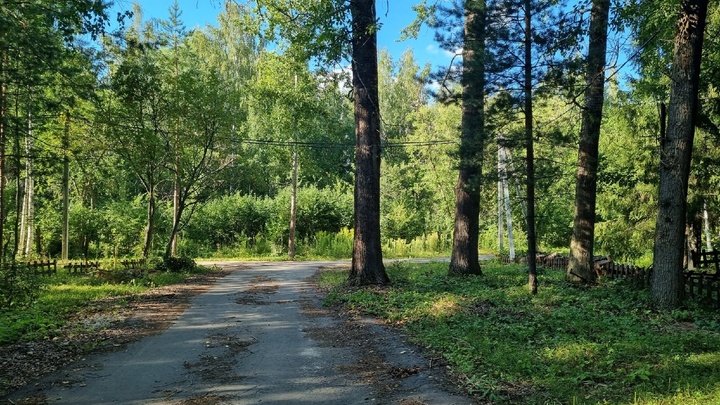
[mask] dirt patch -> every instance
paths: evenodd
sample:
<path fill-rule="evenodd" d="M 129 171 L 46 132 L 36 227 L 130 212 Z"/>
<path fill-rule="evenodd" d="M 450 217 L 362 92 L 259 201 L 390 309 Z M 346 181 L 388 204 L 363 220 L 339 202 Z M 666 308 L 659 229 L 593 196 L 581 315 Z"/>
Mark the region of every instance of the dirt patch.
<path fill-rule="evenodd" d="M 226 403 L 230 403 L 228 402 L 232 397 L 213 394 L 206 394 L 199 396 L 189 398 L 177 403 L 177 405 L 214 405 Z"/>
<path fill-rule="evenodd" d="M 251 286 L 240 294 L 235 303 L 242 305 L 267 305 L 273 303 L 279 303 L 276 301 L 270 301 L 266 299 L 266 296 L 276 294 L 279 288 L 278 284 L 274 283 L 275 279 L 265 276 L 255 276 L 250 282 Z"/>
<path fill-rule="evenodd" d="M 357 360 L 337 367 L 338 372 L 354 376 L 372 387 L 376 398 L 382 398 L 383 404 L 410 405 L 423 405 L 455 402 L 447 396 L 438 397 L 438 392 L 442 389 L 454 394 L 456 398 L 468 399 L 462 391 L 460 381 L 453 377 L 445 361 L 419 347 L 406 343 L 401 337 L 401 330 L 395 325 L 388 325 L 359 313 L 347 310 L 340 306 L 324 307 L 322 301 L 325 292 L 316 290 L 313 297 L 306 297 L 300 302 L 304 315 L 312 317 L 333 317 L 337 322 L 326 327 L 307 328 L 303 331 L 322 345 L 333 347 L 352 347 L 358 355 Z M 309 282 L 315 282 L 312 277 Z"/>
<path fill-rule="evenodd" d="M 0 397 L 7 394 L 90 354 L 118 350 L 142 338 L 160 333 L 168 328 L 187 308 L 192 297 L 207 290 L 218 279 L 230 273 L 226 270 L 219 270 L 212 273 L 193 276 L 183 283 L 157 288 L 135 296 L 114 297 L 95 302 L 75 315 L 52 339 L 18 343 L 0 347 Z M 45 398 L 25 398 L 23 404 L 46 404 Z"/>
<path fill-rule="evenodd" d="M 197 362 L 185 363 L 184 366 L 198 376 L 204 381 L 222 383 L 230 383 L 241 380 L 245 376 L 237 375 L 234 371 L 234 367 L 237 363 L 236 355 L 241 352 L 248 350 L 248 347 L 257 342 L 254 338 L 247 340 L 238 340 L 235 336 L 226 334 L 219 333 L 211 335 L 206 339 L 205 344 L 206 348 L 210 349 L 210 354 L 205 354 L 201 355 Z"/>
<path fill-rule="evenodd" d="M 304 330 L 310 337 L 324 345 L 335 347 L 353 347 L 360 355 L 357 360 L 351 363 L 338 366 L 338 371 L 345 374 L 356 376 L 364 383 L 372 386 L 378 398 L 389 398 L 399 391 L 402 379 L 417 373 L 428 367 L 419 366 L 399 367 L 387 361 L 384 350 L 396 350 L 388 347 L 380 348 L 384 340 L 374 330 L 364 323 L 356 316 L 348 313 L 344 313 L 339 324 L 331 327 L 321 327 Z M 340 311 L 336 307 L 333 311 Z"/>

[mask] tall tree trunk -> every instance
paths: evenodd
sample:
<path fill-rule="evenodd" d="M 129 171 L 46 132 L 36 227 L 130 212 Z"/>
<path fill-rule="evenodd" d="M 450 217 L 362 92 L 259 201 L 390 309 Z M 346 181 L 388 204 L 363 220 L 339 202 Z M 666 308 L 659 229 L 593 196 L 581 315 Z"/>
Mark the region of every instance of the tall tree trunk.
<path fill-rule="evenodd" d="M 180 192 L 181 194 L 180 186 L 180 165 L 178 153 L 176 152 L 174 167 L 173 205 L 173 221 L 171 234 L 168 248 L 165 255 L 166 257 L 175 256 L 177 255 L 177 230 L 179 229 L 180 215 Z M 176 148 L 177 146 L 177 136 L 176 138 Z"/>
<path fill-rule="evenodd" d="M 594 262 L 593 258 L 598 158 L 599 143 L 604 97 L 604 89 L 608 23 L 610 0 L 593 0 L 591 15 L 590 33 L 586 73 L 585 105 L 582 112 L 582 122 L 578 152 L 575 205 L 573 232 L 570 249 L 570 259 L 567 271 L 567 278 L 573 282 L 590 283 L 595 282 Z"/>
<path fill-rule="evenodd" d="M 379 114 L 376 11 L 374 0 L 351 0 L 350 5 L 352 16 L 352 63 L 355 121 L 356 143 L 356 166 L 354 200 L 354 234 L 352 264 L 348 282 L 352 285 L 385 284 L 390 283 L 382 260 L 380 233 L 380 118 Z"/>
<path fill-rule="evenodd" d="M 671 91 L 668 112 L 667 135 L 660 154 L 660 183 L 658 200 L 659 206 L 656 225 L 653 264 L 653 273 L 651 279 L 651 294 L 655 305 L 662 309 L 672 309 L 680 303 L 684 292 L 684 286 L 682 273 L 684 236 L 686 217 L 688 182 L 698 103 L 699 79 L 705 22 L 709 0 L 682 0 L 677 22 L 677 31 L 674 43 L 674 55 L 671 76 Z"/>
<path fill-rule="evenodd" d="M 1 55 L 0 64 L 0 266 L 5 262 L 5 245 L 4 240 L 5 212 L 6 210 L 3 196 L 4 196 L 6 186 L 5 182 L 5 178 L 7 174 L 5 165 L 6 157 L 6 141 L 7 119 L 7 86 L 5 78 L 5 71 L 7 63 L 7 55 Z"/>
<path fill-rule="evenodd" d="M 537 293 L 537 288 L 536 255 L 537 255 L 536 244 L 537 243 L 535 221 L 535 184 L 534 161 L 533 118 L 532 63 L 532 4 L 531 0 L 525 0 L 525 40 L 524 73 L 525 121 L 526 159 L 527 217 L 528 261 L 528 284 L 530 291 L 533 295 Z"/>
<path fill-rule="evenodd" d="M 177 256 L 177 237 L 181 215 L 180 201 L 181 187 L 180 172 L 181 168 L 180 157 L 180 139 L 179 130 L 180 126 L 179 89 L 179 68 L 178 45 L 178 39 L 176 35 L 173 35 L 174 75 L 174 92 L 175 112 L 176 116 L 174 134 L 174 164 L 173 168 L 174 174 L 173 201 L 173 220 L 172 231 L 170 237 L 169 248 L 166 250 L 165 257 Z M 177 14 L 171 14 L 171 19 L 175 22 L 179 22 L 174 18 L 180 16 Z M 170 12 L 178 12 L 178 9 L 171 8 Z M 177 7 L 177 2 L 173 4 Z"/>
<path fill-rule="evenodd" d="M 177 212 L 173 215 L 177 215 L 177 221 L 173 220 L 171 231 L 171 236 L 166 246 L 165 250 L 164 257 L 170 257 L 177 256 L 177 240 L 180 229 L 180 219 L 184 212 L 185 206 L 183 198 L 179 196 L 177 203 Z M 182 190 L 179 190 L 179 195 Z"/>
<path fill-rule="evenodd" d="M 70 116 L 69 112 L 66 111 L 64 115 L 65 119 L 65 125 L 63 139 L 62 143 L 64 156 L 63 159 L 63 171 L 62 188 L 63 192 L 62 217 L 62 243 L 61 260 L 69 260 L 69 205 L 70 201 L 69 196 L 70 189 L 69 182 L 69 138 Z"/>
<path fill-rule="evenodd" d="M 703 228 L 706 245 L 706 251 L 712 251 L 712 245 L 710 232 L 709 225 L 709 218 L 707 208 L 707 202 L 703 202 Z"/>
<path fill-rule="evenodd" d="M 156 205 L 155 196 L 155 190 L 153 185 L 151 185 L 148 190 L 147 216 L 146 221 L 146 229 L 144 241 L 142 251 L 142 258 L 148 258 L 152 244 L 153 235 L 154 231 L 154 226 Z"/>
<path fill-rule="evenodd" d="M 498 175 L 497 186 L 497 223 L 498 245 L 498 252 L 502 253 L 504 249 L 504 227 L 503 223 L 504 219 L 504 213 L 505 209 L 504 204 L 503 187 L 501 175 L 502 157 L 502 150 L 498 145 L 498 150 L 497 154 L 498 158 L 497 163 L 497 171 Z"/>
<path fill-rule="evenodd" d="M 485 55 L 485 0 L 466 0 L 464 5 L 465 9 L 462 84 L 463 90 L 459 174 L 455 192 L 455 216 L 451 259 L 448 272 L 451 275 L 482 275 L 478 257 L 478 250 L 481 172 L 483 158 L 485 135 L 484 121 Z"/>
<path fill-rule="evenodd" d="M 506 222 L 507 226 L 508 242 L 509 256 L 512 261 L 516 258 L 512 220 L 512 215 L 508 182 L 507 163 L 508 158 L 507 156 L 505 146 L 500 146 L 501 172 L 501 176 L 502 190 L 504 201 Z"/>
<path fill-rule="evenodd" d="M 28 227 L 29 213 L 29 191 L 31 178 L 30 177 L 31 169 L 29 148 L 30 138 L 32 135 L 32 117 L 30 112 L 28 110 L 27 123 L 27 131 L 25 137 L 26 174 L 24 182 L 24 187 L 25 191 L 22 196 L 21 208 L 19 212 L 19 217 L 20 223 L 18 252 L 20 256 L 27 257 L 26 248 L 28 241 L 27 235 L 29 231 Z"/>
<path fill-rule="evenodd" d="M 21 173 L 22 169 L 20 149 L 21 129 L 21 119 L 19 110 L 20 100 L 20 88 L 18 86 L 15 92 L 15 128 L 13 140 L 14 157 L 13 162 L 15 166 L 16 177 L 15 180 L 15 216 L 13 233 L 14 239 L 11 256 L 13 260 L 17 260 L 18 251 L 21 239 L 20 234 L 20 228 L 22 209 L 22 205 L 24 201 L 23 185 Z"/>
<path fill-rule="evenodd" d="M 32 161 L 31 157 L 28 161 L 26 184 L 26 216 L 25 214 L 26 222 L 26 227 L 24 251 L 23 253 L 26 258 L 30 257 L 32 253 L 35 226 L 34 217 L 34 178 Z M 32 140 L 28 141 L 32 144 Z"/>
<path fill-rule="evenodd" d="M 34 130 L 32 120 L 32 116 L 28 111 L 28 124 L 27 135 L 25 138 L 25 156 L 27 156 L 25 166 L 25 197 L 23 198 L 22 219 L 22 224 L 20 236 L 20 243 L 22 247 L 21 253 L 25 258 L 29 257 L 32 252 L 33 238 L 33 231 L 35 227 L 35 211 L 34 206 L 35 202 L 35 181 L 33 171 L 33 161 L 32 154 Z"/>
<path fill-rule="evenodd" d="M 295 243 L 296 225 L 297 203 L 297 190 L 298 168 L 298 153 L 296 147 L 293 151 L 291 182 L 290 222 L 289 226 L 288 255 L 290 260 L 295 260 Z"/>

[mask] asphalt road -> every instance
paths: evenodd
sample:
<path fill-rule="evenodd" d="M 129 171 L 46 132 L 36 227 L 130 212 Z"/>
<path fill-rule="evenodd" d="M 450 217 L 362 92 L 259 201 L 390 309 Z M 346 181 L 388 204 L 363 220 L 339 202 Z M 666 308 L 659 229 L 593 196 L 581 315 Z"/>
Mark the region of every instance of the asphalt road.
<path fill-rule="evenodd" d="M 444 392 L 431 376 L 419 373 L 397 384 L 398 395 L 386 395 L 360 376 L 347 371 L 367 354 L 352 345 L 334 345 L 314 340 L 310 331 L 336 327 L 339 321 L 328 315 L 308 315 L 307 304 L 317 298 L 308 279 L 318 268 L 340 262 L 246 263 L 223 262 L 216 265 L 238 269 L 217 282 L 209 291 L 193 298 L 189 309 L 165 332 L 131 344 L 122 351 L 91 356 L 43 379 L 38 385 L 42 387 L 48 404 L 98 405 L 103 404 L 167 404 L 182 405 L 229 404 L 470 404 L 469 399 Z M 388 350 L 386 361 L 399 363 L 403 367 L 427 368 L 427 360 L 417 356 L 393 333 L 381 330 L 382 326 L 372 326 L 385 340 L 382 345 Z"/>

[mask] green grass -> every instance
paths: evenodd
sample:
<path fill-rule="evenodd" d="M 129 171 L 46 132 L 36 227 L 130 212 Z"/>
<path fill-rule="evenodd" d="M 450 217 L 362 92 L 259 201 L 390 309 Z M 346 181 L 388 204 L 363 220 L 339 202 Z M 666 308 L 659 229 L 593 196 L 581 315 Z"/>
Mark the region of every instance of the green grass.
<path fill-rule="evenodd" d="M 352 258 L 353 230 L 345 228 L 336 233 L 319 232 L 311 239 L 297 239 L 296 244 L 296 260 L 340 260 Z M 387 259 L 448 257 L 450 250 L 449 239 L 436 234 L 430 234 L 417 237 L 410 241 L 402 239 L 383 239 L 382 244 L 383 257 Z M 288 260 L 287 247 L 284 243 L 279 245 L 272 241 L 261 239 L 257 242 L 267 249 L 250 249 L 245 245 L 227 247 L 211 253 L 205 252 L 200 260 L 210 260 L 279 261 Z"/>
<path fill-rule="evenodd" d="M 470 393 L 497 403 L 518 404 L 720 404 L 720 314 L 689 303 L 690 308 L 663 314 L 651 311 L 647 292 L 629 284 L 621 282 L 590 288 L 575 287 L 565 282 L 560 272 L 541 272 L 539 294 L 533 297 L 527 292 L 527 274 L 519 266 L 483 265 L 484 276 L 451 278 L 446 275 L 447 263 L 418 264 L 389 265 L 388 272 L 394 284 L 389 288 L 347 289 L 342 285 L 348 274 L 337 270 L 323 272 L 320 284 L 331 289 L 326 303 L 341 303 L 352 309 L 377 316 L 403 326 L 416 342 L 436 352 L 446 360 Z"/>
<path fill-rule="evenodd" d="M 4 308 L 0 309 L 0 345 L 23 341 L 52 338 L 58 334 L 60 328 L 73 316 L 96 301 L 109 297 L 126 296 L 140 293 L 154 287 L 178 283 L 189 277 L 191 273 L 145 272 L 138 276 L 128 277 L 121 282 L 114 282 L 92 276 L 74 276 L 61 272 L 56 275 L 42 278 L 43 282 L 37 299 L 27 306 Z M 206 272 L 211 270 L 198 267 L 197 272 Z M 119 274 L 123 271 L 115 271 Z"/>

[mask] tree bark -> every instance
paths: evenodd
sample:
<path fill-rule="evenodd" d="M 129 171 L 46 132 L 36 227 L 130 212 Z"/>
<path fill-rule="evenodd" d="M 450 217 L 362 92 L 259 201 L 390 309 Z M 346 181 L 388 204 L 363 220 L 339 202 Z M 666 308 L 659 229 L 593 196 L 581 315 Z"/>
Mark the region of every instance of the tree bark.
<path fill-rule="evenodd" d="M 6 100 L 7 90 L 5 76 L 5 70 L 7 63 L 7 55 L 1 55 L 0 62 L 0 197 L 3 196 L 6 188 L 5 179 L 7 175 L 5 163 L 6 159 L 6 140 L 7 118 L 7 98 Z M 6 209 L 4 201 L 4 198 L 0 198 L 0 266 L 5 262 L 5 245 L 4 241 L 5 213 Z"/>
<path fill-rule="evenodd" d="M 531 294 L 536 295 L 538 286 L 537 283 L 536 260 L 537 250 L 536 246 L 535 207 L 535 184 L 534 161 L 533 118 L 532 63 L 532 7 L 531 0 L 525 0 L 525 39 L 524 72 L 525 122 L 526 162 L 527 217 L 528 261 L 528 286 Z"/>
<path fill-rule="evenodd" d="M 148 190 L 147 217 L 147 222 L 145 236 L 142 251 L 142 258 L 148 258 L 152 244 L 154 230 L 155 212 L 156 208 L 155 193 L 154 187 L 151 186 Z"/>
<path fill-rule="evenodd" d="M 15 180 L 15 216 L 13 233 L 14 239 L 12 254 L 13 260 L 17 260 L 19 248 L 21 242 L 20 229 L 22 206 L 24 199 L 24 194 L 22 178 L 21 174 L 22 166 L 20 150 L 21 127 L 21 119 L 19 110 L 20 100 L 20 88 L 18 87 L 15 92 L 15 128 L 13 141 L 14 157 L 15 172 L 17 173 Z"/>
<path fill-rule="evenodd" d="M 177 256 L 177 237 L 178 239 L 177 230 L 179 229 L 180 217 L 180 187 L 181 189 L 180 180 L 180 165 L 178 152 L 176 152 L 174 167 L 173 206 L 173 219 L 172 230 L 168 249 L 166 249 L 166 257 L 170 257 Z M 178 146 L 178 139 L 176 135 L 176 149 Z"/>
<path fill-rule="evenodd" d="M 22 195 L 21 211 L 19 211 L 20 227 L 18 252 L 20 256 L 27 257 L 26 248 L 26 243 L 31 243 L 28 239 L 27 235 L 30 230 L 28 226 L 29 214 L 29 206 L 31 175 L 31 162 L 29 150 L 30 139 L 32 135 L 32 117 L 30 112 L 28 110 L 27 123 L 27 132 L 25 136 L 26 175 L 24 182 L 24 187 L 25 191 Z"/>
<path fill-rule="evenodd" d="M 508 157 L 504 146 L 500 146 L 499 151 L 499 158 L 501 161 L 501 175 L 502 191 L 504 200 L 506 224 L 508 237 L 508 241 L 509 257 L 511 260 L 515 260 L 515 249 L 513 229 L 512 219 L 512 215 L 508 182 L 507 163 Z"/>
<path fill-rule="evenodd" d="M 666 138 L 661 149 L 660 169 L 659 206 L 656 225 L 652 275 L 651 280 L 651 294 L 656 307 L 667 310 L 677 307 L 683 298 L 684 286 L 682 273 L 685 223 L 686 217 L 688 183 L 698 104 L 699 79 L 704 31 L 709 0 L 682 0 L 677 22 L 677 31 L 674 43 L 674 54 L 671 75 L 671 91 L 668 109 L 668 121 Z"/>
<path fill-rule="evenodd" d="M 379 112 L 376 19 L 375 0 L 351 0 L 350 5 L 352 16 L 352 63 L 356 143 L 356 168 L 354 198 L 354 235 L 352 264 L 348 282 L 351 285 L 386 284 L 390 282 L 382 260 L 380 233 L 380 119 Z"/>
<path fill-rule="evenodd" d="M 290 260 L 295 260 L 296 219 L 297 213 L 297 191 L 298 169 L 298 153 L 296 148 L 293 152 L 292 170 L 291 179 L 291 192 L 290 215 L 288 246 L 288 256 Z"/>
<path fill-rule="evenodd" d="M 178 189 L 177 209 L 173 216 L 178 218 L 173 220 L 171 230 L 171 236 L 167 243 L 164 255 L 165 259 L 166 258 L 177 256 L 177 241 L 178 235 L 180 231 L 180 220 L 185 210 L 184 198 L 179 194 L 183 191 Z"/>
<path fill-rule="evenodd" d="M 593 0 L 591 15 L 590 34 L 586 72 L 585 106 L 582 111 L 582 122 L 578 152 L 575 205 L 573 231 L 570 248 L 570 259 L 566 274 L 568 279 L 574 282 L 587 283 L 595 283 L 596 276 L 594 270 L 594 235 L 599 144 L 603 107 L 608 24 L 610 0 Z"/>
<path fill-rule="evenodd" d="M 712 251 L 712 245 L 710 232 L 709 225 L 709 219 L 707 207 L 707 202 L 703 202 L 703 229 L 707 251 Z"/>
<path fill-rule="evenodd" d="M 478 244 L 481 176 L 485 138 L 484 117 L 484 99 L 485 77 L 484 59 L 485 51 L 484 41 L 485 37 L 485 0 L 465 0 L 465 11 L 462 80 L 463 90 L 459 174 L 455 192 L 455 214 L 452 253 L 448 273 L 452 275 L 482 275 L 478 257 Z"/>
<path fill-rule="evenodd" d="M 63 147 L 63 171 L 62 188 L 63 192 L 62 217 L 62 242 L 61 259 L 65 261 L 69 259 L 69 206 L 70 202 L 69 195 L 70 190 L 69 187 L 69 138 L 70 116 L 69 112 L 66 111 L 64 115 L 65 119 L 64 127 L 64 134 L 62 143 Z"/>
<path fill-rule="evenodd" d="M 502 180 L 500 176 L 502 163 L 501 150 L 498 146 L 498 157 L 497 168 L 498 172 L 497 189 L 497 223 L 498 245 L 498 252 L 502 253 L 504 249 L 504 227 L 503 223 L 504 219 L 504 209 L 503 186 Z"/>
<path fill-rule="evenodd" d="M 34 236 L 33 237 L 34 225 L 34 179 L 32 154 L 33 134 L 33 130 L 31 125 L 25 141 L 26 154 L 27 157 L 26 166 L 25 191 L 23 200 L 22 219 L 21 236 L 20 241 L 22 249 L 20 253 L 23 257 L 28 258 L 32 252 Z"/>

